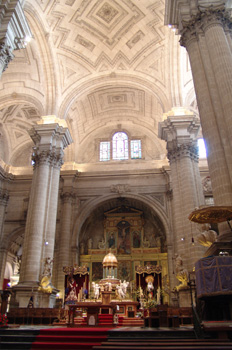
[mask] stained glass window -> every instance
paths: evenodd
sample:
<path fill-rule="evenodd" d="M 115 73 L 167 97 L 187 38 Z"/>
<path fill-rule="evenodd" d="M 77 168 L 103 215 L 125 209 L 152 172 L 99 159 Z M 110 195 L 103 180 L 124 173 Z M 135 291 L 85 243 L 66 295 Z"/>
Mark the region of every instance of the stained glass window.
<path fill-rule="evenodd" d="M 122 132 L 118 132 L 116 133 L 115 133 L 112 140 L 113 154 L 113 159 L 117 160 L 121 160 L 128 159 L 128 137 L 126 133 Z"/>
<path fill-rule="evenodd" d="M 131 140 L 131 159 L 136 159 L 141 158 L 141 140 Z"/>
<path fill-rule="evenodd" d="M 110 159 L 110 142 L 108 141 L 103 141 L 105 142 L 100 142 L 100 161 L 109 161 Z"/>

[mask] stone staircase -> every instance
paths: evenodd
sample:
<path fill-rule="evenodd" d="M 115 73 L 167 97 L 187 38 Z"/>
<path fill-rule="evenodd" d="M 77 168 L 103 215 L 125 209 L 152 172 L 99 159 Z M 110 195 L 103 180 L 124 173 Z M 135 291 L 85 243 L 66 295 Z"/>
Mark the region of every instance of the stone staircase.
<path fill-rule="evenodd" d="M 92 348 L 95 350 L 232 350 L 232 343 L 230 339 L 215 339 L 207 336 L 205 339 L 197 339 L 194 330 L 190 328 L 181 327 L 175 328 L 149 328 L 133 327 L 135 328 L 128 327 L 124 327 L 108 331 L 108 340 L 103 342 L 99 345 Z"/>

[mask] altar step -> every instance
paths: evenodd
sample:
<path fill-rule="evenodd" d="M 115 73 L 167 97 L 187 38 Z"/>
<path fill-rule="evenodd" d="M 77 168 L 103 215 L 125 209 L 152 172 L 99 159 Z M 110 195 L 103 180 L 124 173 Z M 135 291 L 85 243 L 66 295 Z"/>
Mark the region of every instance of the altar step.
<path fill-rule="evenodd" d="M 137 318 L 130 318 L 122 316 L 119 316 L 118 320 L 118 324 L 116 324 L 116 326 L 131 327 L 143 327 L 145 322 L 141 319 Z M 112 326 L 114 325 L 113 320 L 113 315 L 109 314 L 99 314 L 98 318 L 99 320 L 98 326 Z M 87 326 L 87 317 L 75 317 L 74 320 L 74 324 L 77 326 Z M 53 323 L 54 326 L 66 326 L 68 321 L 64 319 Z"/>
<path fill-rule="evenodd" d="M 111 314 L 99 314 L 98 317 L 98 325 L 101 326 L 112 326 L 113 324 L 113 315 Z"/>
<path fill-rule="evenodd" d="M 144 325 L 144 320 L 139 318 L 134 317 L 134 318 L 123 317 L 119 317 L 119 321 L 118 326 L 133 327 L 143 327 Z"/>

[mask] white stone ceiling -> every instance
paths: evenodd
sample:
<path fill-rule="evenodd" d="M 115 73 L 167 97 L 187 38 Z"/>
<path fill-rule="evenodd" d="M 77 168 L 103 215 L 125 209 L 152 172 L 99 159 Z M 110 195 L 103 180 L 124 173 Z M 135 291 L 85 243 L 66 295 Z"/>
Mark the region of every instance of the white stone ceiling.
<path fill-rule="evenodd" d="M 118 129 L 125 130 L 133 137 L 143 137 L 144 153 L 144 160 L 163 159 L 165 152 L 165 144 L 157 138 L 158 122 L 162 120 L 163 113 L 168 111 L 174 106 L 196 107 L 191 75 L 186 59 L 178 60 L 181 56 L 177 37 L 168 27 L 164 26 L 165 0 L 24 0 L 24 10 L 33 35 L 33 38 L 25 50 L 15 51 L 15 58 L 3 74 L 0 83 L 0 134 L 1 156 L 6 163 L 16 166 L 27 165 L 28 159 L 22 156 L 23 152 L 29 155 L 32 143 L 26 131 L 43 115 L 54 114 L 67 120 L 74 142 L 66 154 L 66 161 L 80 163 L 97 162 L 96 145 L 99 139 L 106 138 Z"/>

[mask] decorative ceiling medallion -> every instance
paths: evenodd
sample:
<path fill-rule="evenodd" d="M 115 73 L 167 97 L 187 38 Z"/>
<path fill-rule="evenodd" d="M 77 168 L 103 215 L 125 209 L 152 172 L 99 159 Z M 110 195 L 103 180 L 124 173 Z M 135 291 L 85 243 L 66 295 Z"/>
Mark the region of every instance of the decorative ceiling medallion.
<path fill-rule="evenodd" d="M 99 0 L 94 2 L 94 6 L 92 1 L 86 2 L 86 6 L 82 8 L 82 11 L 78 11 L 76 16 L 74 20 L 77 25 L 82 27 L 82 29 L 94 36 L 97 37 L 111 49 L 115 46 L 124 35 L 135 25 L 146 16 L 144 14 L 133 2 L 129 1 L 122 2 L 122 6 L 119 1 L 111 0 L 105 1 Z"/>
<path fill-rule="evenodd" d="M 95 47 L 95 45 L 91 42 L 80 35 L 77 35 L 76 39 L 74 40 L 78 43 L 86 48 L 91 51 L 93 51 L 93 50 Z"/>
<path fill-rule="evenodd" d="M 69 6 L 72 6 L 74 4 L 75 0 L 66 0 L 65 4 Z"/>
<path fill-rule="evenodd" d="M 140 30 L 126 43 L 127 45 L 130 49 L 146 35 Z"/>
<path fill-rule="evenodd" d="M 110 23 L 113 19 L 118 13 L 118 11 L 107 3 L 104 3 L 104 4 L 99 10 L 96 14 L 98 16 L 108 23 Z"/>
<path fill-rule="evenodd" d="M 131 113 L 139 114 L 140 116 L 144 115 L 144 109 L 145 111 L 144 102 L 144 91 L 136 89 L 124 88 L 118 89 L 114 89 L 100 90 L 88 95 L 88 98 L 90 103 L 93 116 L 95 116 L 103 114 L 107 114 L 111 111 L 117 111 L 117 113 L 121 113 L 121 112 L 125 113 L 127 111 Z"/>
<path fill-rule="evenodd" d="M 109 95 L 108 97 L 108 101 L 109 105 L 111 103 L 127 103 L 127 95 L 125 94 L 118 94 L 116 95 Z"/>

